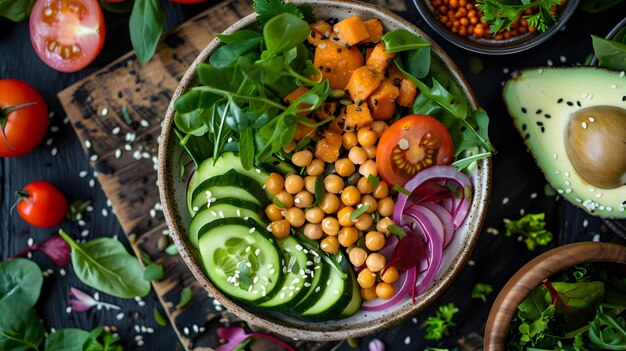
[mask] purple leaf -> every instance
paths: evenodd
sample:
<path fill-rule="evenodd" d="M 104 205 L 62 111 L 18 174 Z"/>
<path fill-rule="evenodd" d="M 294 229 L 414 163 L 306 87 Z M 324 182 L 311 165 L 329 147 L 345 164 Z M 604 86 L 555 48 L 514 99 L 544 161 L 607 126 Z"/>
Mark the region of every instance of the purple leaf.
<path fill-rule="evenodd" d="M 377 339 L 373 339 L 369 344 L 369 351 L 385 351 L 385 346 L 384 344 L 381 340 Z"/>
<path fill-rule="evenodd" d="M 227 342 L 217 347 L 215 351 L 232 351 L 239 345 L 245 341 L 249 338 L 254 337 L 262 338 L 278 344 L 282 346 L 286 349 L 290 351 L 295 351 L 292 347 L 281 340 L 274 337 L 270 335 L 262 333 L 253 333 L 247 334 L 243 327 L 237 326 L 233 326 L 231 327 L 221 327 L 217 329 L 217 333 L 218 337 L 227 341 Z"/>
<path fill-rule="evenodd" d="M 57 234 L 53 234 L 45 241 L 40 243 L 36 243 L 30 246 L 21 252 L 8 258 L 7 261 L 19 257 L 24 256 L 28 253 L 34 251 L 40 251 L 44 253 L 52 263 L 61 268 L 66 267 L 70 264 L 71 253 L 71 249 L 68 243 Z"/>

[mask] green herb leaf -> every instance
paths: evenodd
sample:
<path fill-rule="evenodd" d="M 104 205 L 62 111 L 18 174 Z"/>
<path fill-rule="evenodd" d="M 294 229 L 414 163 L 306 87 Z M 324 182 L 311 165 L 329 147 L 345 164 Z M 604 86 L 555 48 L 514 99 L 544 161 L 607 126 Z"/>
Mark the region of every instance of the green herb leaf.
<path fill-rule="evenodd" d="M 600 349 L 611 350 L 618 350 L 626 348 L 626 319 L 623 317 L 616 317 L 611 313 L 613 309 L 600 305 L 597 311 L 596 316 L 591 323 L 588 335 L 591 343 Z"/>
<path fill-rule="evenodd" d="M 402 193 L 408 196 L 409 195 L 411 195 L 411 191 L 408 190 L 402 186 L 398 184 L 393 184 L 395 185 L 391 188 L 394 190 L 400 193 Z"/>
<path fill-rule="evenodd" d="M 259 35 L 241 42 L 237 42 L 220 46 L 213 52 L 209 58 L 209 63 L 215 67 L 220 68 L 232 65 L 238 61 L 240 57 L 248 53 L 259 51 L 263 38 Z M 232 40 L 232 37 L 228 38 Z"/>
<path fill-rule="evenodd" d="M 33 6 L 36 0 L 0 0 L 0 17 L 4 17 L 14 22 L 20 22 L 26 20 L 29 16 Z"/>
<path fill-rule="evenodd" d="M 72 263 L 75 273 L 82 282 L 91 287 L 120 298 L 130 298 L 147 295 L 150 290 L 150 283 L 143 279 L 143 271 L 138 260 L 127 252 L 121 242 L 108 238 L 98 238 L 85 243 L 78 243 L 62 230 L 58 233 L 65 239 L 72 248 Z"/>
<path fill-rule="evenodd" d="M 0 350 L 21 350 L 25 351 L 32 350 L 39 351 L 39 346 L 43 340 L 45 331 L 41 321 L 32 307 L 25 312 L 15 313 L 15 311 L 10 315 L 4 315 L 0 318 L 5 319 L 0 325 Z"/>
<path fill-rule="evenodd" d="M 424 48 L 429 48 L 430 44 L 427 40 L 405 29 L 398 29 L 386 33 L 382 38 L 383 43 L 385 44 L 386 52 L 389 53 L 394 53 Z"/>
<path fill-rule="evenodd" d="M 46 351 L 58 350 L 67 351 L 83 351 L 83 347 L 90 337 L 90 333 L 81 329 L 69 328 L 66 328 L 57 330 L 46 338 L 45 347 Z"/>
<path fill-rule="evenodd" d="M 191 288 L 187 287 L 186 287 L 181 291 L 179 303 L 176 306 L 177 310 L 183 308 L 188 305 L 192 298 L 192 292 Z"/>
<path fill-rule="evenodd" d="M 380 177 L 369 174 L 368 177 L 368 182 L 372 184 L 372 185 L 375 190 L 378 186 L 380 182 Z"/>
<path fill-rule="evenodd" d="M 352 222 L 356 221 L 359 216 L 367 212 L 367 209 L 368 211 L 370 207 L 369 204 L 363 204 L 363 205 L 359 207 L 352 212 L 349 217 Z"/>
<path fill-rule="evenodd" d="M 251 128 L 245 128 L 240 134 L 240 154 L 239 154 L 241 162 L 243 168 L 247 170 L 251 169 L 254 165 L 254 161 L 255 153 L 253 132 Z"/>
<path fill-rule="evenodd" d="M 288 13 L 296 15 L 307 22 L 311 22 L 314 20 L 312 8 L 309 4 L 298 5 L 280 0 L 255 0 L 252 7 L 257 14 L 257 19 L 263 25 L 276 16 L 283 13 Z"/>
<path fill-rule="evenodd" d="M 178 254 L 177 247 L 176 248 L 175 244 L 171 244 L 167 247 L 166 247 L 164 251 L 169 255 L 174 255 Z"/>
<path fill-rule="evenodd" d="M 153 310 L 153 315 L 156 322 L 159 326 L 164 327 L 168 324 L 168 320 L 163 317 L 159 311 L 158 308 L 155 307 Z"/>
<path fill-rule="evenodd" d="M 137 56 L 141 62 L 146 63 L 151 59 L 154 54 L 161 35 L 162 34 L 165 21 L 165 10 L 161 0 L 136 0 L 130 18 L 130 30 L 131 42 Z"/>
<path fill-rule="evenodd" d="M 439 340 L 446 336 L 450 334 L 450 329 L 456 325 L 453 321 L 454 315 L 460 311 L 453 303 L 448 303 L 450 304 L 440 306 L 437 311 L 435 315 L 427 318 L 426 325 L 426 331 L 425 338 L 429 340 Z"/>
<path fill-rule="evenodd" d="M 164 270 L 162 265 L 154 263 L 150 263 L 146 268 L 143 273 L 143 279 L 146 281 L 159 281 L 163 279 L 164 277 Z"/>
<path fill-rule="evenodd" d="M 41 270 L 37 264 L 29 260 L 21 258 L 17 258 L 6 262 L 0 265 L 0 325 L 5 324 L 1 322 L 6 318 L 12 319 L 16 314 L 22 314 L 33 308 L 39 297 L 43 281 Z"/>
<path fill-rule="evenodd" d="M 267 51 L 262 54 L 261 58 L 266 58 L 281 54 L 301 44 L 307 37 L 310 31 L 308 24 L 297 16 L 289 13 L 285 13 L 276 16 L 266 23 L 263 29 L 263 35 L 264 41 Z"/>
<path fill-rule="evenodd" d="M 388 231 L 393 234 L 399 239 L 401 239 L 407 235 L 405 231 L 399 226 L 395 224 L 392 224 L 387 227 L 387 229 Z"/>
<path fill-rule="evenodd" d="M 258 32 L 253 30 L 243 29 L 235 32 L 231 34 L 218 34 L 216 37 L 225 44 L 235 44 L 244 42 L 250 39 L 257 38 L 262 38 L 262 35 Z"/>
<path fill-rule="evenodd" d="M 478 299 L 479 299 L 486 303 L 487 301 L 487 295 L 491 294 L 493 292 L 493 288 L 490 284 L 477 283 L 474 287 L 471 294 L 471 298 Z"/>
<path fill-rule="evenodd" d="M 286 209 L 287 207 L 288 206 L 284 203 L 274 195 L 272 198 L 272 201 L 274 205 L 282 209 Z"/>
<path fill-rule="evenodd" d="M 69 207 L 69 210 L 68 217 L 71 221 L 76 222 L 81 218 L 83 214 L 86 210 L 91 204 L 92 203 L 88 200 L 79 200 L 72 202 Z"/>
<path fill-rule="evenodd" d="M 315 184 L 315 200 L 313 204 L 312 203 L 312 207 L 317 206 L 322 200 L 326 192 L 324 182 L 324 178 L 323 174 L 321 174 L 316 177 Z"/>
<path fill-rule="evenodd" d="M 505 236 L 510 237 L 513 235 L 521 235 L 529 251 L 533 251 L 537 246 L 546 246 L 552 241 L 553 237 L 552 233 L 546 230 L 545 213 L 538 214 L 527 214 L 518 220 L 514 221 L 511 220 L 505 223 Z"/>
<path fill-rule="evenodd" d="M 592 35 L 593 45 L 595 53 L 598 58 L 600 65 L 612 70 L 618 71 L 622 71 L 626 70 L 626 43 L 622 43 L 617 41 L 605 39 Z"/>

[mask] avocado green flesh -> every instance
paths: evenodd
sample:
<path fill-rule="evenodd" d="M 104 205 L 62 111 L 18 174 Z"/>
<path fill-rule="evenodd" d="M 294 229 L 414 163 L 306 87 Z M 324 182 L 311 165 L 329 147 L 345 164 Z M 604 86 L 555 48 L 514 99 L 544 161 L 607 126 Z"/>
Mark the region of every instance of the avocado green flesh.
<path fill-rule="evenodd" d="M 570 116 L 580 109 L 595 106 L 614 106 L 626 110 L 626 79 L 623 72 L 614 72 L 602 69 L 586 68 L 549 68 L 525 70 L 517 77 L 507 82 L 504 89 L 504 100 L 517 128 L 535 159 L 552 186 L 569 201 L 592 214 L 607 218 L 626 218 L 626 185 L 608 189 L 598 188 L 585 181 L 575 170 L 566 152 L 565 137 Z"/>

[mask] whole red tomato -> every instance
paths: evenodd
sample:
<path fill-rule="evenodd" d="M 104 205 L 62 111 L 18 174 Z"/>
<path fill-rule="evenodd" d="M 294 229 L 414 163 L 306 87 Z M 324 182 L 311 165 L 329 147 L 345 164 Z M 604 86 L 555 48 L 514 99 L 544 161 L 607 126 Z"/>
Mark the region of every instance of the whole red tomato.
<path fill-rule="evenodd" d="M 45 103 L 41 95 L 29 84 L 19 80 L 9 79 L 0 79 L 0 127 L 4 125 L 4 135 L 0 137 L 0 157 L 15 157 L 23 155 L 31 151 L 41 142 L 45 135 L 48 124 L 48 111 Z M 30 105 L 19 107 L 20 105 L 34 103 Z"/>
<path fill-rule="evenodd" d="M 64 195 L 53 185 L 45 181 L 35 181 L 25 186 L 22 190 L 17 192 L 19 199 L 17 205 L 17 209 L 18 213 L 25 221 L 34 226 L 42 228 L 48 228 L 53 227 L 61 223 L 68 214 L 68 205 Z"/>

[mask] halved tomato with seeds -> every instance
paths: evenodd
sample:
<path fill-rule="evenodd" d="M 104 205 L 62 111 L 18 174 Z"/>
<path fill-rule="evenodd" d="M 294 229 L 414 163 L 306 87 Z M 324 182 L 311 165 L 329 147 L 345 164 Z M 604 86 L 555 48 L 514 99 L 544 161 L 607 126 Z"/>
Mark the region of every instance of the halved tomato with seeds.
<path fill-rule="evenodd" d="M 380 176 L 390 185 L 403 185 L 421 170 L 436 165 L 449 165 L 453 158 L 453 144 L 450 134 L 444 125 L 433 117 L 425 115 L 409 115 L 395 122 L 381 135 L 377 148 L 376 161 Z"/>
<path fill-rule="evenodd" d="M 47 65 L 61 72 L 75 72 L 89 65 L 97 56 L 101 50 L 105 39 L 105 25 L 102 11 L 97 0 L 38 0 L 32 10 L 30 18 L 30 35 L 33 46 L 37 54 Z"/>

